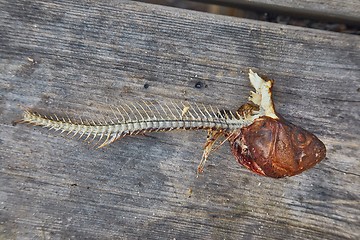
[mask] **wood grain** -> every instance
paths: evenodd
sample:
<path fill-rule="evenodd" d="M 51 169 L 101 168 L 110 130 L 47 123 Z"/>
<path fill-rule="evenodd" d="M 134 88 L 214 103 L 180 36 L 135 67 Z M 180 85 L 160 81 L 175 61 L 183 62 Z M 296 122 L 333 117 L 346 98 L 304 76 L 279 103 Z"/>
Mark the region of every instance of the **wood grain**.
<path fill-rule="evenodd" d="M 212 0 L 211 2 L 216 4 L 223 5 L 230 5 L 244 7 L 248 7 L 259 10 L 264 11 L 275 11 L 285 13 L 288 15 L 307 16 L 313 17 L 327 21 L 333 20 L 334 21 L 347 21 L 356 24 L 360 24 L 360 1 L 356 0 L 348 0 L 344 1 L 340 0 L 329 0 L 325 1 L 319 0 L 304 0 L 300 1 L 292 0 Z M 194 1 L 204 2 L 208 3 L 210 1 L 198 0 Z"/>
<path fill-rule="evenodd" d="M 201 13 L 127 1 L 85 1 L 0 1 L 0 127 L 0 239 L 359 239 L 360 157 L 360 37 Z M 40 128 L 11 124 L 21 117 L 21 107 L 35 108 L 47 112 L 68 112 L 75 114 L 107 113 L 109 104 L 115 104 L 124 100 L 135 101 L 141 99 L 188 100 L 206 103 L 229 109 L 235 109 L 245 102 L 250 88 L 246 73 L 249 67 L 276 80 L 274 92 L 277 109 L 285 118 L 313 132 L 325 142 L 328 150 L 327 159 L 309 171 L 295 177 L 279 180 L 257 176 L 237 164 L 226 144 L 212 156 L 203 173 L 198 179 L 195 172 L 201 156 L 206 133 L 201 131 L 162 133 L 126 138 L 103 150 L 95 150 L 81 142 L 65 138 Z"/>

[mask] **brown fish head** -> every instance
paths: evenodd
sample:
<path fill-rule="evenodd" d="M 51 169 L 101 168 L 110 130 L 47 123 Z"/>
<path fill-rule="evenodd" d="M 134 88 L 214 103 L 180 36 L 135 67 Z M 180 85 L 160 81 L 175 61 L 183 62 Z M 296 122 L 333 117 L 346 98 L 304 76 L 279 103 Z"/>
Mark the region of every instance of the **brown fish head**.
<path fill-rule="evenodd" d="M 277 178 L 296 175 L 312 167 L 317 163 L 324 159 L 326 154 L 326 149 L 324 145 L 316 136 L 309 132 L 282 119 L 274 119 L 270 117 L 262 116 L 255 120 L 251 125 L 242 128 L 236 133 L 232 134 L 229 139 L 234 156 L 238 162 L 252 171 L 261 175 Z"/>

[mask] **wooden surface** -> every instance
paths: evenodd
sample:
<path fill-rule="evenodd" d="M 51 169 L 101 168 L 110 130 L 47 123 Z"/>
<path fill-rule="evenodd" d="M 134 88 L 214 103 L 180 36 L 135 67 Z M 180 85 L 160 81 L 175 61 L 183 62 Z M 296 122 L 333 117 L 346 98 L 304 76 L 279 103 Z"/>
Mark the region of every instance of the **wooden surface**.
<path fill-rule="evenodd" d="M 325 20 L 337 20 L 348 21 L 352 22 L 356 24 L 360 24 L 360 0 L 348 0 L 344 1 L 342 0 L 304 0 L 300 1 L 294 0 L 212 0 L 212 2 L 220 5 L 227 4 L 238 6 L 255 8 L 256 9 L 261 9 L 262 11 L 271 10 L 279 11 L 285 13 L 290 16 L 294 14 L 298 15 L 310 16 L 318 18 Z M 194 1 L 206 2 L 210 2 L 203 0 L 196 0 Z"/>
<path fill-rule="evenodd" d="M 85 1 L 0 1 L 0 127 L 0 239 L 359 239 L 360 157 L 360 36 L 355 36 L 220 16 L 127 1 Z M 249 67 L 276 80 L 274 92 L 277 109 L 285 118 L 313 132 L 326 143 L 328 151 L 326 160 L 301 175 L 284 179 L 271 179 L 255 175 L 236 163 L 227 144 L 211 156 L 203 174 L 197 179 L 195 170 L 201 156 L 206 133 L 201 131 L 158 133 L 122 139 L 105 149 L 95 150 L 80 141 L 66 139 L 42 128 L 13 124 L 13 120 L 21 118 L 21 106 L 40 109 L 46 112 L 64 111 L 76 114 L 101 113 L 108 111 L 107 105 L 127 100 L 133 101 L 141 99 L 176 100 L 188 100 L 212 104 L 222 108 L 235 109 L 245 102 L 250 88 L 246 73 Z"/>

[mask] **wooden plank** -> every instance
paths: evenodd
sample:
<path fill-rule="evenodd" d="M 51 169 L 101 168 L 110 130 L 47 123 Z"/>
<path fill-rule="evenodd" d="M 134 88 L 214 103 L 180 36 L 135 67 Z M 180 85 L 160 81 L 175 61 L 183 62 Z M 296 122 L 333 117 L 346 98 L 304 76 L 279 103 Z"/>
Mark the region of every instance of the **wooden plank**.
<path fill-rule="evenodd" d="M 359 117 L 360 37 L 355 36 L 220 16 L 128 1 L 113 1 L 108 2 L 86 1 L 16 1 L 0 2 L 1 53 L 0 64 L 0 239 L 189 239 L 359 239 L 359 209 L 360 187 L 359 174 L 360 138 Z M 257 176 L 237 164 L 226 145 L 212 155 L 203 175 L 196 179 L 195 170 L 201 156 L 201 148 L 206 136 L 203 131 L 193 132 L 159 133 L 126 138 L 105 149 L 96 150 L 79 141 L 65 139 L 40 128 L 21 125 L 12 126 L 12 121 L 22 116 L 20 106 L 35 108 L 50 112 L 91 113 L 109 113 L 107 105 L 126 100 L 152 99 L 163 100 L 188 100 L 216 105 L 221 108 L 234 109 L 245 102 L 250 88 L 246 74 L 249 67 L 277 80 L 274 91 L 278 111 L 291 121 L 317 134 L 325 143 L 328 150 L 327 159 L 311 170 L 295 177 L 278 180 Z"/>
<path fill-rule="evenodd" d="M 316 0 L 305 0 L 301 1 L 291 0 L 214 0 L 210 2 L 221 5 L 228 5 L 244 7 L 255 9 L 263 11 L 274 11 L 281 12 L 285 14 L 290 15 L 296 14 L 297 16 L 314 17 L 326 21 L 337 21 L 339 20 L 351 22 L 355 24 L 360 24 L 360 1 L 356 0 L 349 0 L 345 1 L 339 0 L 330 0 L 326 1 Z M 209 3 L 210 1 L 196 0 L 196 1 Z"/>

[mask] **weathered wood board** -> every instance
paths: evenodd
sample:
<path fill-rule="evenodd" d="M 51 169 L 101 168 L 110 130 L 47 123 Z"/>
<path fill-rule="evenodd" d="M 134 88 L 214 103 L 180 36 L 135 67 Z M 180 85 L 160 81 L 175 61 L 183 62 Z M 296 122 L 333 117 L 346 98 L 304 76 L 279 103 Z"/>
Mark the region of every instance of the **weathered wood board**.
<path fill-rule="evenodd" d="M 0 1 L 0 222 L 0 239 L 359 239 L 360 161 L 360 37 L 201 13 L 127 1 Z M 278 180 L 257 176 L 237 164 L 226 144 L 211 156 L 203 175 L 196 179 L 196 168 L 201 156 L 206 132 L 183 131 L 125 138 L 104 149 L 96 150 L 79 141 L 66 139 L 42 128 L 11 124 L 22 115 L 21 107 L 35 108 L 47 112 L 64 111 L 76 114 L 109 112 L 107 105 L 127 100 L 134 101 L 141 99 L 177 100 L 202 102 L 229 109 L 235 109 L 245 102 L 250 88 L 246 72 L 250 67 L 276 80 L 274 92 L 277 109 L 285 118 L 317 134 L 326 144 L 328 151 L 327 158 L 314 168 L 298 176 Z"/>
<path fill-rule="evenodd" d="M 325 20 L 338 20 L 349 21 L 358 24 L 360 23 L 360 1 L 356 0 L 348 0 L 344 1 L 340 0 L 329 0 L 325 1 L 319 0 L 304 0 L 300 1 L 292 0 L 214 0 L 210 2 L 216 3 L 221 5 L 226 4 L 245 7 L 250 7 L 255 9 L 280 11 L 286 13 L 290 15 L 295 14 L 316 17 Z M 199 0 L 195 0 L 201 2 L 208 2 L 210 1 Z"/>

